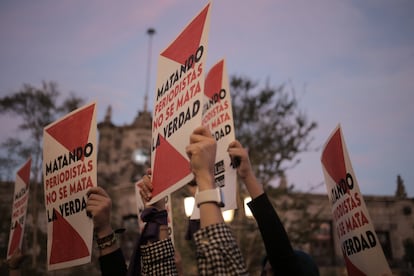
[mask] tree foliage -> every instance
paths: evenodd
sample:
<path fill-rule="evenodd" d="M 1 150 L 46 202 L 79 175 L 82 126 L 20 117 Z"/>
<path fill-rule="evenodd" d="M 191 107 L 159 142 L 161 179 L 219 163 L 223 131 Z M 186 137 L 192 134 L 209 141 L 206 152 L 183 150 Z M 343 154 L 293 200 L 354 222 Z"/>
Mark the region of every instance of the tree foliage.
<path fill-rule="evenodd" d="M 0 99 L 0 114 L 8 114 L 18 117 L 20 123 L 17 127 L 25 133 L 20 137 L 25 137 L 24 139 L 12 137 L 2 144 L 2 148 L 7 151 L 8 156 L 2 158 L 2 165 L 11 161 L 13 165 L 20 162 L 31 155 L 37 163 L 33 164 L 34 169 L 38 169 L 41 159 L 40 159 L 42 147 L 41 143 L 43 132 L 43 128 L 54 121 L 60 116 L 69 112 L 79 107 L 85 101 L 71 93 L 68 98 L 64 99 L 62 103 L 58 101 L 61 94 L 58 89 L 58 85 L 54 82 L 47 82 L 43 81 L 40 88 L 25 83 L 20 90 L 4 97 Z"/>
<path fill-rule="evenodd" d="M 231 89 L 233 112 L 236 137 L 243 145 L 249 149 L 249 154 L 254 171 L 265 187 L 276 177 L 284 174 L 285 170 L 295 165 L 299 162 L 298 154 L 308 151 L 312 140 L 311 133 L 317 126 L 316 122 L 310 121 L 304 113 L 299 108 L 299 102 L 295 95 L 294 91 L 288 91 L 285 84 L 277 87 L 271 87 L 268 85 L 262 87 L 248 78 L 235 76 L 231 78 Z"/>

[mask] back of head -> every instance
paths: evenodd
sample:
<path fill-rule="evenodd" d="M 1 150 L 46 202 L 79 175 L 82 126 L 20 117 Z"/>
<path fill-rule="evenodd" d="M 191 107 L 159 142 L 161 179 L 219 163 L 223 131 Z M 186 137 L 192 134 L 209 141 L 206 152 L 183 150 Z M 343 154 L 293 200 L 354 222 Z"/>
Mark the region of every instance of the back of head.
<path fill-rule="evenodd" d="M 319 276 L 319 270 L 316 264 L 310 255 L 302 251 L 298 250 L 294 250 L 295 254 L 297 258 L 297 262 L 299 266 L 302 273 L 301 275 L 308 276 Z"/>

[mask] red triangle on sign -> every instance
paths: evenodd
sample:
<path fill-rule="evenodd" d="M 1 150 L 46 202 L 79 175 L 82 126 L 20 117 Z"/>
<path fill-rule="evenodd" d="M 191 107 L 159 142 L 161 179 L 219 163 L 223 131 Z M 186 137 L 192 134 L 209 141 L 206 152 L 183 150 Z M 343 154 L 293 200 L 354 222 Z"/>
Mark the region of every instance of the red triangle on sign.
<path fill-rule="evenodd" d="M 367 276 L 367 275 L 355 266 L 350 260 L 347 256 L 344 256 L 345 261 L 348 274 L 348 275 L 355 276 Z"/>
<path fill-rule="evenodd" d="M 175 61 L 181 64 L 185 64 L 186 60 L 193 54 L 195 53 L 199 46 L 204 27 L 205 22 L 208 12 L 210 4 L 208 4 L 193 20 L 181 33 L 171 45 L 160 54 L 165 57 Z"/>
<path fill-rule="evenodd" d="M 214 65 L 209 71 L 206 77 L 205 82 L 205 95 L 209 98 L 211 98 L 214 94 L 219 92 L 222 88 L 222 80 L 223 74 L 224 60 L 221 60 L 221 61 Z"/>
<path fill-rule="evenodd" d="M 46 129 L 46 131 L 68 150 L 71 151 L 80 146 L 83 146 L 87 144 L 88 139 L 93 116 L 95 107 L 95 104 L 91 104 L 91 105 L 83 109 L 78 111 L 52 126 Z"/>
<path fill-rule="evenodd" d="M 79 234 L 63 217 L 55 208 L 53 211 L 56 216 L 56 220 L 53 221 L 53 234 L 49 264 L 55 264 L 69 261 L 89 256 L 89 252 L 88 248 L 83 239 Z"/>
<path fill-rule="evenodd" d="M 191 173 L 190 165 L 188 160 L 181 155 L 171 144 L 160 135 L 159 136 L 159 145 L 157 146 L 157 150 L 154 163 L 154 171 L 155 173 L 152 180 L 153 188 L 152 196 L 155 196 L 175 184 L 180 180 L 186 176 Z"/>
<path fill-rule="evenodd" d="M 18 248 L 22 234 L 22 228 L 20 224 L 16 221 L 15 222 L 14 229 L 12 239 L 11 238 L 10 246 L 8 251 L 10 256 L 14 253 L 14 251 Z"/>
<path fill-rule="evenodd" d="M 29 159 L 26 163 L 17 173 L 19 176 L 24 182 L 26 184 L 26 188 L 28 187 L 30 176 L 31 163 L 31 159 Z"/>
<path fill-rule="evenodd" d="M 344 179 L 346 175 L 346 171 L 345 160 L 343 150 L 343 142 L 341 136 L 340 127 L 335 133 L 334 133 L 329 141 L 326 146 L 324 152 L 323 150 L 321 161 L 325 168 L 328 173 L 336 183 L 339 183 L 341 179 Z"/>

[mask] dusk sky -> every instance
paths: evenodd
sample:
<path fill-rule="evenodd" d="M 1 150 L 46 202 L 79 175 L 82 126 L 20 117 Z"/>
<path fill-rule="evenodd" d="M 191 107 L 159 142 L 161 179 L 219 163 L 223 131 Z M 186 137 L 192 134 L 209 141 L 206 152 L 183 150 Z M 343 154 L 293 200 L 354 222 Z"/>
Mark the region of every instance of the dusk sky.
<path fill-rule="evenodd" d="M 262 0 L 257 1 L 223 0 L 212 2 L 207 60 L 207 68 L 225 57 L 229 75 L 247 76 L 263 85 L 268 81 L 273 87 L 285 83 L 289 89 L 294 89 L 299 100 L 299 108 L 319 125 L 313 133 L 315 151 L 299 155 L 301 163 L 287 172 L 288 183 L 305 192 L 316 186 L 315 192 L 326 193 L 322 169 L 320 160 L 321 148 L 337 124 L 341 124 L 351 161 L 362 193 L 368 195 L 394 195 L 397 175 L 402 175 L 409 197 L 414 196 L 414 0 L 360 0 L 350 1 L 328 0 L 292 0 L 288 1 Z M 18 90 L 26 83 L 41 88 L 41 81 L 56 81 L 63 95 L 73 92 L 89 101 L 96 101 L 98 106 L 98 122 L 103 120 L 108 105 L 112 106 L 114 123 L 118 125 L 130 124 L 144 105 L 149 38 L 146 32 L 149 27 L 156 30 L 152 43 L 149 101 L 148 106 L 152 109 L 157 69 L 158 54 L 171 43 L 187 24 L 205 5 L 208 1 L 180 0 L 140 1 L 76 0 L 61 0 L 17 1 L 5 0 L 0 2 L 0 97 Z M 17 121 L 10 116 L 0 115 L 0 142 L 15 134 Z"/>

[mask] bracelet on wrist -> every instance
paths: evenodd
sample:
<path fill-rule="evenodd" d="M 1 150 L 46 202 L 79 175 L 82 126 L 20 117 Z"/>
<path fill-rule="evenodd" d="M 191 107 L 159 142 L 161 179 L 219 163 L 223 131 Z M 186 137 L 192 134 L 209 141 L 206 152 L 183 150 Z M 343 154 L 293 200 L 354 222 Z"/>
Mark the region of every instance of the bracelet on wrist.
<path fill-rule="evenodd" d="M 96 241 L 99 249 L 101 249 L 101 250 L 111 246 L 116 243 L 117 239 L 117 234 L 116 236 L 115 232 L 112 232 L 112 233 L 104 237 L 100 238 L 96 238 Z"/>
<path fill-rule="evenodd" d="M 19 268 L 19 267 L 17 264 L 16 266 L 8 265 L 9 270 L 18 270 Z"/>

